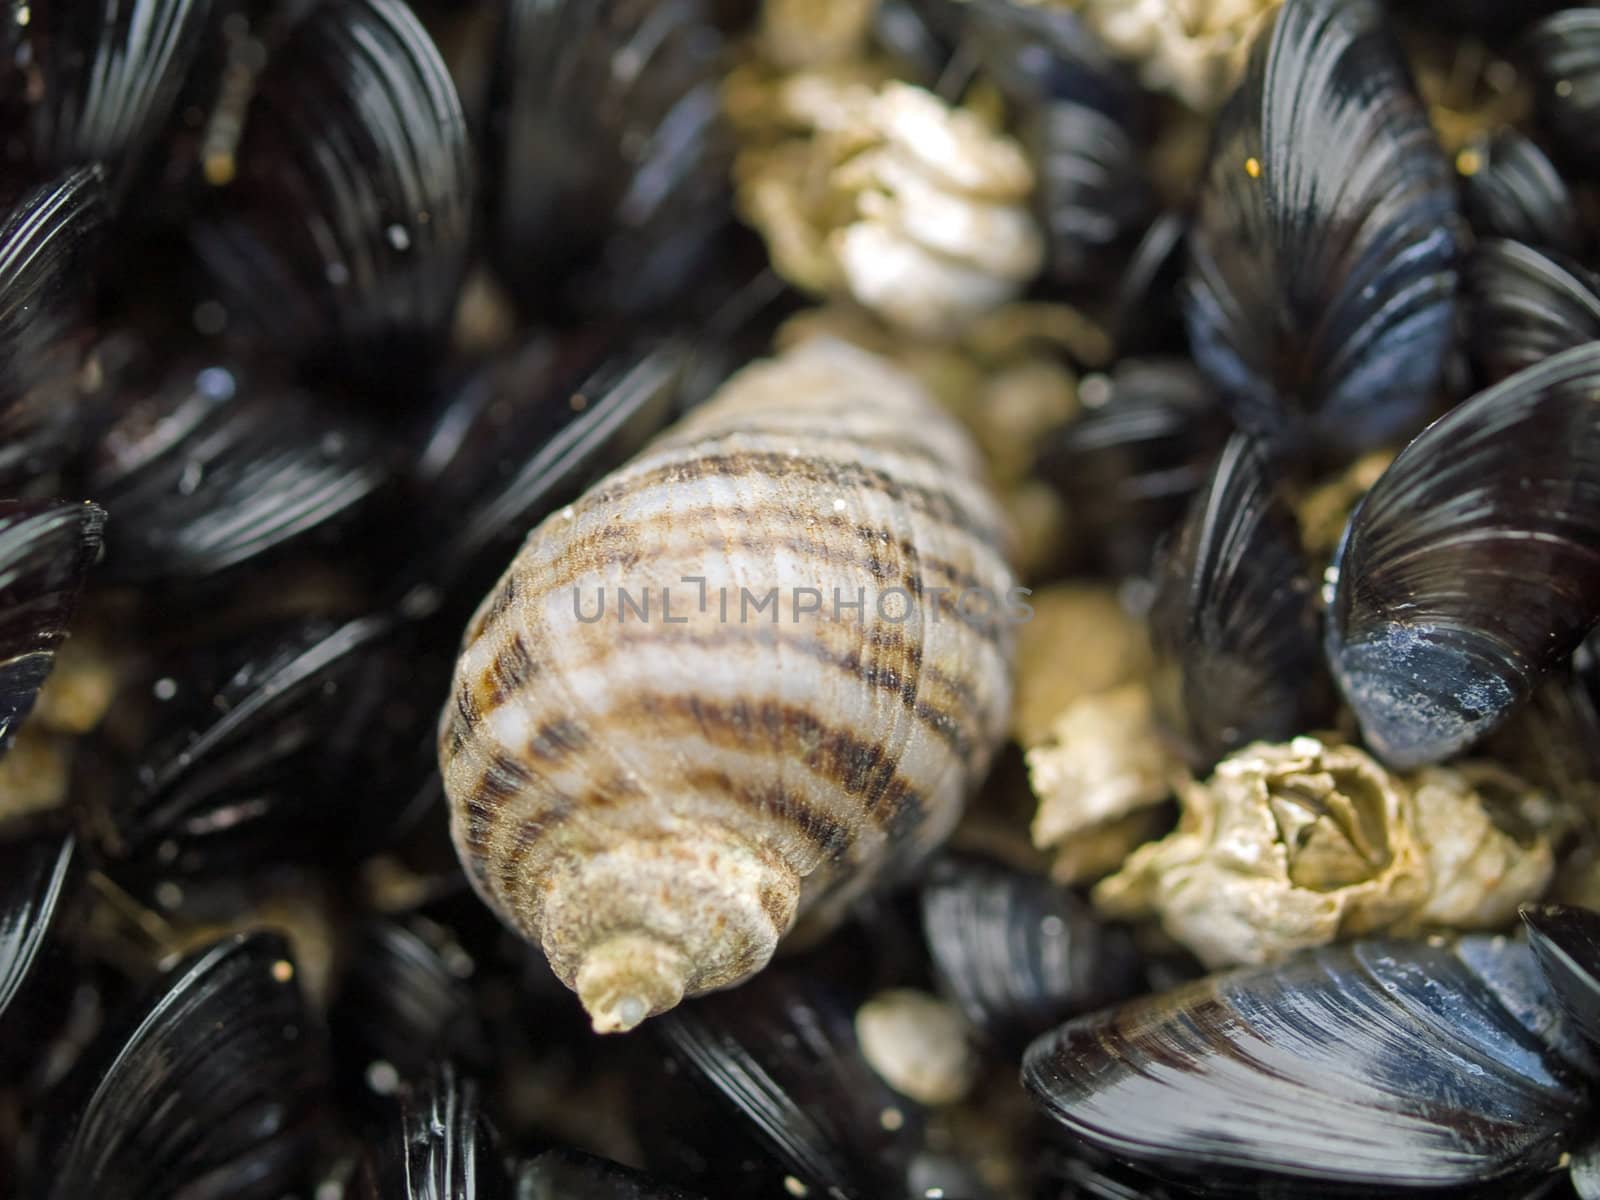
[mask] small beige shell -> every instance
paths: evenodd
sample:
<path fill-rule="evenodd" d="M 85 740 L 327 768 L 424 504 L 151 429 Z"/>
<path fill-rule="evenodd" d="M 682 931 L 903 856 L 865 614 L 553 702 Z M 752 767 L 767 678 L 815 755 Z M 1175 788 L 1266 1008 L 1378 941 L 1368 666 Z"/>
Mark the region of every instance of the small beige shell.
<path fill-rule="evenodd" d="M 920 859 L 948 834 L 1007 727 L 1012 622 L 1019 614 L 1001 514 L 982 482 L 975 448 L 911 378 L 877 357 L 837 341 L 817 340 L 740 372 L 708 403 L 534 532 L 470 623 L 440 731 L 440 757 L 457 849 L 480 894 L 508 924 L 542 947 L 557 975 L 577 991 L 599 1031 L 624 1030 L 694 994 L 734 985 L 759 970 L 802 911 L 821 924 L 878 877 Z"/>

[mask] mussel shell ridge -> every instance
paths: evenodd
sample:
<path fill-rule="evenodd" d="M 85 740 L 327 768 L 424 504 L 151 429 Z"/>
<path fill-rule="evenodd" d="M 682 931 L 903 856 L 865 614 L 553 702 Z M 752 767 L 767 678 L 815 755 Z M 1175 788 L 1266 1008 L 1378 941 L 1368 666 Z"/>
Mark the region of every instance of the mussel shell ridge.
<path fill-rule="evenodd" d="M 1452 945 L 1375 941 L 1318 949 L 1277 966 L 1243 969 L 1070 1023 L 1029 1046 L 1022 1077 L 1038 1103 L 1075 1138 L 1158 1175 L 1206 1182 L 1230 1194 L 1259 1195 L 1264 1184 L 1276 1184 L 1274 1195 L 1342 1195 L 1380 1188 L 1415 1194 L 1476 1187 L 1497 1196 L 1496 1184 L 1554 1170 L 1585 1124 L 1590 1103 L 1576 1069 L 1528 1027 L 1557 1020 L 1552 1013 L 1514 1014 L 1501 996 L 1540 996 L 1537 970 L 1526 944 L 1477 937 Z"/>

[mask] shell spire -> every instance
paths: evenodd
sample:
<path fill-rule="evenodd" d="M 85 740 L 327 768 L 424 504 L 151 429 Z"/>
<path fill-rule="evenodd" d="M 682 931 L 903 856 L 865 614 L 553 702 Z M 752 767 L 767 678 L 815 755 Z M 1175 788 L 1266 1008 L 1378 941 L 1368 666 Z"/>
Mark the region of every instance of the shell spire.
<path fill-rule="evenodd" d="M 600 1032 L 625 1031 L 689 996 L 735 985 L 761 969 L 797 920 L 824 927 L 871 883 L 919 861 L 948 834 L 1006 729 L 1013 622 L 1024 613 L 1005 554 L 1010 537 L 969 440 L 912 379 L 868 352 L 820 339 L 740 372 L 710 401 L 533 533 L 470 623 L 440 730 L 440 757 L 457 848 L 480 894 L 508 924 L 542 947 L 557 975 L 578 994 Z"/>

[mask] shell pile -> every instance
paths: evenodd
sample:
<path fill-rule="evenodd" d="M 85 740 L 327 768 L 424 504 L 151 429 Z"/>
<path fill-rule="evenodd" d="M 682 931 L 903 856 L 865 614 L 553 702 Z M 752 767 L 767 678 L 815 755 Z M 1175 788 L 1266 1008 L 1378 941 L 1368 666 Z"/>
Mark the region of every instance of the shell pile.
<path fill-rule="evenodd" d="M 1600 1197 L 1600 7 L 1552 0 L 30 0 L 0 12 L 0 1195 L 26 1200 L 1183 1200 L 1193 1197 Z"/>

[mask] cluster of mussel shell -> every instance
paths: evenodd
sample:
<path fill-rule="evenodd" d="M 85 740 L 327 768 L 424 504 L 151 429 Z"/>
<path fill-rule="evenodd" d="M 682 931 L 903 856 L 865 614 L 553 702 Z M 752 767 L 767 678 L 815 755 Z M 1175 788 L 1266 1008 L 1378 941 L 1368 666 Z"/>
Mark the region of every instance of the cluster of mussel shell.
<path fill-rule="evenodd" d="M 443 1197 L 916 1200 L 1339 1195 L 1600 1196 L 1600 917 L 1586 907 L 1600 836 L 1600 8 L 1474 0 L 1133 3 L 996 0 L 11 0 L 0 6 L 0 1062 L 0 1194 L 47 1199 Z M 952 838 L 738 987 L 688 1000 L 623 1037 L 600 1038 L 547 962 L 480 903 L 452 850 L 434 742 L 463 628 L 529 531 L 809 322 L 912 370 L 971 427 L 1014 514 L 1055 513 L 1020 544 L 1027 583 L 1093 588 L 1124 622 L 1149 624 L 1155 734 L 1173 774 L 1198 781 L 1264 743 L 1331 747 L 1398 774 L 1470 756 L 1545 798 L 1550 871 L 1493 929 L 1337 930 L 1326 944 L 1209 974 L 1181 940 L 1111 920 L 1034 850 L 1022 720 Z M 788 279 L 744 193 L 751 126 L 767 141 L 827 135 L 830 172 L 871 148 L 877 172 L 821 199 L 815 247 L 890 244 L 951 292 L 958 317 L 897 322 L 908 298 L 867 254 Z M 1010 174 L 955 178 L 918 137 L 959 129 Z M 916 195 L 1018 238 L 1005 263 L 910 206 Z M 1024 651 L 1018 692 L 1091 690 L 1071 656 Z M 1048 383 L 1042 417 L 979 385 L 1018 363 Z M 805 121 L 736 103 L 810 70 Z M 872 131 L 828 125 L 872 113 Z"/>

